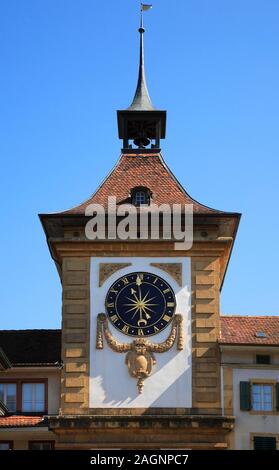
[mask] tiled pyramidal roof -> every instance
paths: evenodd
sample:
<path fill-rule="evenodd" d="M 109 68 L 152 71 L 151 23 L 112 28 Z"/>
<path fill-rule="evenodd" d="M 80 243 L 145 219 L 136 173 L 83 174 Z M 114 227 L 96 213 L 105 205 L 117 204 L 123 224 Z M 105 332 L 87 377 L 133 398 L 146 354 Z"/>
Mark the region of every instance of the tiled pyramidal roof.
<path fill-rule="evenodd" d="M 122 154 L 116 165 L 108 176 L 94 194 L 88 200 L 75 207 L 60 214 L 79 215 L 83 215 L 87 206 L 92 203 L 97 203 L 107 208 L 108 196 L 115 196 L 118 204 L 130 204 L 130 190 L 139 186 L 147 187 L 152 192 L 152 203 L 157 205 L 166 204 L 193 204 L 194 213 L 199 214 L 222 214 L 222 212 L 203 205 L 196 201 L 184 190 L 164 161 L 162 155 L 158 153 L 150 154 L 126 154 Z"/>

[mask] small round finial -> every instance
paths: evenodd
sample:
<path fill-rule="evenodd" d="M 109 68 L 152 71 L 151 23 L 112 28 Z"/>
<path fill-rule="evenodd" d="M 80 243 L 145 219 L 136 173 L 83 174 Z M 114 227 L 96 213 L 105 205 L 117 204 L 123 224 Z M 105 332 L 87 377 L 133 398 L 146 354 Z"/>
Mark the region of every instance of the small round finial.
<path fill-rule="evenodd" d="M 141 26 L 138 31 L 141 33 L 139 34 L 143 34 L 145 32 L 145 28 Z"/>

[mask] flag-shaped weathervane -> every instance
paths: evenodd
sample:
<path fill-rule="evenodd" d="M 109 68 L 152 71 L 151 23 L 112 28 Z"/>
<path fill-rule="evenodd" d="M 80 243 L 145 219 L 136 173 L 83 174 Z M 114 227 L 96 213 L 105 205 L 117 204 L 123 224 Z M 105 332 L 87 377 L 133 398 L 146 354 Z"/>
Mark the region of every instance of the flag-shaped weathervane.
<path fill-rule="evenodd" d="M 141 3 L 141 30 L 143 30 L 139 32 L 144 33 L 143 20 L 143 12 L 148 10 L 152 8 L 152 5 L 150 4 L 145 4 Z"/>
<path fill-rule="evenodd" d="M 141 3 L 141 11 L 146 11 L 152 8 L 152 5 L 150 4 L 145 4 Z"/>

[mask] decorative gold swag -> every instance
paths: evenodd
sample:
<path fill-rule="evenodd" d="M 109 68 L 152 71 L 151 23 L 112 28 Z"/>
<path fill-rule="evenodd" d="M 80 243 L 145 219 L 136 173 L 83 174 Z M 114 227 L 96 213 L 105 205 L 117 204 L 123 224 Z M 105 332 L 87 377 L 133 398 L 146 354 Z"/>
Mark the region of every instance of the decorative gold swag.
<path fill-rule="evenodd" d="M 104 349 L 104 337 L 112 350 L 119 353 L 127 353 L 125 361 L 128 367 L 129 372 L 132 377 L 138 379 L 137 385 L 139 393 L 142 393 L 144 385 L 144 380 L 151 375 L 153 366 L 157 363 L 153 353 L 162 353 L 171 349 L 177 339 L 177 350 L 183 350 L 184 346 L 183 327 L 183 318 L 181 314 L 176 314 L 173 319 L 171 332 L 165 342 L 159 343 L 152 343 L 145 338 L 137 338 L 131 343 L 121 343 L 116 340 L 110 332 L 107 317 L 104 313 L 100 313 L 97 317 L 96 349 Z"/>

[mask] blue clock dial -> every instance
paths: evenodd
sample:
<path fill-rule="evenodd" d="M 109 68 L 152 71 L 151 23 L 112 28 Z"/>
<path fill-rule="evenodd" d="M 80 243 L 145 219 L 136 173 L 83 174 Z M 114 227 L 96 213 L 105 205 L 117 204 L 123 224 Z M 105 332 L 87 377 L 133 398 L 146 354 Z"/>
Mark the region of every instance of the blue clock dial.
<path fill-rule="evenodd" d="M 107 294 L 105 302 L 106 311 L 109 318 L 113 325 L 119 330 L 125 334 L 133 336 L 150 336 L 158 333 L 166 327 L 171 321 L 175 312 L 176 304 L 175 295 L 170 285 L 163 278 L 147 272 L 135 272 L 127 275 L 120 278 L 112 285 Z"/>

